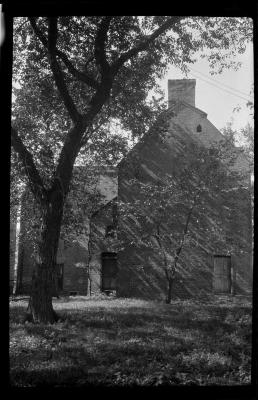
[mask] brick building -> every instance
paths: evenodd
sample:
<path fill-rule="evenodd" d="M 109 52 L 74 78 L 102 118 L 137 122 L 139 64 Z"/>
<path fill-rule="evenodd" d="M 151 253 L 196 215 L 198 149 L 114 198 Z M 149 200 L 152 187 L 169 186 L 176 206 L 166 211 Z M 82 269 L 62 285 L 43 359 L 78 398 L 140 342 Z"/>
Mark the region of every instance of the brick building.
<path fill-rule="evenodd" d="M 88 247 L 90 223 L 87 213 L 84 213 L 84 217 L 81 225 L 84 229 L 79 233 L 75 233 L 69 236 L 68 240 L 59 239 L 59 244 L 56 262 L 56 269 L 57 277 L 56 282 L 59 293 L 68 294 L 78 294 L 87 295 L 90 290 L 90 283 L 88 271 L 89 255 Z M 34 265 L 37 261 L 37 256 L 33 250 L 33 245 L 31 239 L 28 235 L 27 214 L 34 211 L 33 201 L 30 195 L 25 191 L 21 203 L 23 206 L 28 208 L 28 212 L 22 214 L 19 221 L 11 224 L 10 237 L 10 289 L 11 293 L 21 294 L 28 294 L 30 291 L 32 273 Z M 90 180 L 91 186 L 84 193 L 91 194 L 93 190 L 100 195 L 100 208 L 117 195 L 117 173 L 115 168 L 105 167 L 105 169 L 98 167 L 93 170 L 94 180 Z M 75 167 L 75 173 L 79 171 L 81 176 L 83 168 L 79 167 Z M 73 199 L 73 192 L 70 197 Z M 87 171 L 88 176 L 90 171 Z"/>
<path fill-rule="evenodd" d="M 205 112 L 195 107 L 195 80 L 168 80 L 168 110 L 164 112 L 148 132 L 119 164 L 116 169 L 112 169 L 109 173 L 100 175 L 100 187 L 105 188 L 105 201 L 86 223 L 88 227 L 88 234 L 78 239 L 64 248 L 60 245 L 57 261 L 59 272 L 59 290 L 64 293 L 93 294 L 102 291 L 116 291 L 118 296 L 164 300 L 166 289 L 166 280 L 160 266 L 160 260 L 154 248 L 147 249 L 137 245 L 137 238 L 140 234 L 140 228 L 132 218 L 123 219 L 119 212 L 120 201 L 135 200 L 141 199 L 141 194 L 130 184 L 132 177 L 148 183 L 165 175 L 178 172 L 180 153 L 190 151 L 191 142 L 197 142 L 207 147 L 222 140 L 223 136 L 215 126 L 209 121 Z M 220 247 L 212 243 L 207 243 L 206 237 L 195 227 L 195 234 L 200 236 L 198 246 L 186 246 L 180 260 L 178 274 L 174 288 L 174 294 L 181 298 L 216 292 L 238 294 L 250 293 L 252 288 L 252 229 L 251 224 L 250 173 L 248 163 L 240 152 L 233 168 L 246 173 L 246 189 L 238 195 L 233 196 L 239 211 L 232 216 L 232 225 L 224 227 L 228 234 L 226 243 Z M 20 249 L 20 263 L 22 256 L 23 275 L 21 288 L 25 290 L 24 283 L 30 279 L 33 262 L 30 258 L 30 248 Z M 231 247 L 226 245 L 234 240 L 236 231 L 241 250 L 232 252 Z M 158 126 L 166 120 L 166 130 L 161 132 Z M 206 205 L 220 212 L 214 201 Z"/>
<path fill-rule="evenodd" d="M 223 140 L 223 136 L 215 126 L 209 121 L 205 112 L 195 107 L 195 80 L 169 80 L 168 85 L 168 111 L 164 112 L 147 133 L 118 165 L 118 196 L 104 208 L 99 210 L 91 220 L 91 267 L 94 272 L 94 283 L 92 287 L 92 291 L 111 290 L 115 287 L 118 295 L 126 297 L 136 297 L 152 299 L 164 299 L 167 284 L 156 249 L 139 246 L 142 226 L 132 218 L 123 219 L 119 209 L 120 201 L 128 201 L 132 204 L 141 198 L 141 194 L 131 182 L 132 177 L 146 183 L 154 181 L 168 174 L 172 175 L 180 169 L 180 156 L 181 152 L 191 151 L 191 141 L 198 142 L 206 147 Z M 233 216 L 231 225 L 225 220 L 224 230 L 227 234 L 227 239 L 223 246 L 207 242 L 205 235 L 194 226 L 195 234 L 200 236 L 198 246 L 185 246 L 178 268 L 178 276 L 174 285 L 174 294 L 180 298 L 203 295 L 214 292 L 243 294 L 251 292 L 252 282 L 252 240 L 249 165 L 240 152 L 232 168 L 246 174 L 246 190 L 241 195 L 237 191 L 230 195 L 235 203 L 232 209 L 237 210 Z M 230 244 L 236 238 L 239 244 L 239 251 L 232 252 Z M 115 205 L 118 200 L 118 220 L 114 222 L 112 210 Z M 117 226 L 117 236 L 110 237 L 108 232 L 110 226 Z M 214 203 L 209 202 L 205 207 L 212 207 L 215 211 L 220 212 L 219 207 Z M 168 122 L 168 126 L 164 132 L 159 129 L 164 120 Z M 109 287 L 108 270 L 113 278 Z"/>

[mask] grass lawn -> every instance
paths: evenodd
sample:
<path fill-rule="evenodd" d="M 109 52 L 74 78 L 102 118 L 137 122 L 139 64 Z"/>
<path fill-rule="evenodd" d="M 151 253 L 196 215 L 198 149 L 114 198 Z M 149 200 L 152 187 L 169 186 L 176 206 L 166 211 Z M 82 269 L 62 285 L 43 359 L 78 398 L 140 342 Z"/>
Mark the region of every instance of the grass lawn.
<path fill-rule="evenodd" d="M 118 299 L 106 298 L 92 299 L 85 297 L 70 297 L 53 300 L 55 310 L 62 316 L 62 321 L 54 325 L 45 325 L 21 324 L 27 304 L 26 300 L 10 301 L 10 377 L 12 386 L 36 386 L 49 384 L 53 386 L 112 385 L 160 385 L 164 384 L 179 385 L 230 385 L 249 384 L 251 371 L 251 302 L 242 298 L 215 297 L 204 303 L 196 301 L 174 301 L 171 305 L 134 299 Z"/>

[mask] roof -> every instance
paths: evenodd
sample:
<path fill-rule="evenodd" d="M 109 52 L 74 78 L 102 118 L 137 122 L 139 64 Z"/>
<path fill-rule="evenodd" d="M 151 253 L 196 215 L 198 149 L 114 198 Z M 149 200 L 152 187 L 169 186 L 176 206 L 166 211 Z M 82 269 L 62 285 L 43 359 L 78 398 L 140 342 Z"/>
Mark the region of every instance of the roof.
<path fill-rule="evenodd" d="M 174 117 L 174 108 L 170 107 L 170 108 L 166 110 L 161 112 L 154 123 L 153 124 L 149 129 L 140 139 L 130 150 L 127 154 L 117 165 L 118 169 L 135 150 L 139 150 L 144 144 L 146 139 L 151 136 L 153 137 L 157 133 L 161 123 L 164 123 L 165 120 L 166 122 L 170 116 L 171 118 L 171 113 Z"/>
<path fill-rule="evenodd" d="M 178 101 L 170 101 L 170 104 L 169 109 L 173 109 L 174 110 L 178 105 L 182 104 L 187 107 L 195 111 L 205 117 L 207 117 L 208 114 L 200 109 L 194 106 L 193 106 L 185 101 L 181 100 L 176 100 Z"/>

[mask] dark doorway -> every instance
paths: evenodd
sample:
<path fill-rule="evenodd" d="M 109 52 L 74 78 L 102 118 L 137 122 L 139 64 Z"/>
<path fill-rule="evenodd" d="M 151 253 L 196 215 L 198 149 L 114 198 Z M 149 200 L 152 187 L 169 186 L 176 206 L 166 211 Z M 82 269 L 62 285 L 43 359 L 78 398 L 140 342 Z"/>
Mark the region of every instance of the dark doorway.
<path fill-rule="evenodd" d="M 101 290 L 109 292 L 110 291 L 116 290 L 117 265 L 117 253 L 109 252 L 106 252 L 102 253 L 102 285 Z"/>
<path fill-rule="evenodd" d="M 213 269 L 213 286 L 214 292 L 219 293 L 233 293 L 233 271 L 232 267 L 231 256 L 229 255 L 214 255 L 213 260 L 214 260 Z"/>

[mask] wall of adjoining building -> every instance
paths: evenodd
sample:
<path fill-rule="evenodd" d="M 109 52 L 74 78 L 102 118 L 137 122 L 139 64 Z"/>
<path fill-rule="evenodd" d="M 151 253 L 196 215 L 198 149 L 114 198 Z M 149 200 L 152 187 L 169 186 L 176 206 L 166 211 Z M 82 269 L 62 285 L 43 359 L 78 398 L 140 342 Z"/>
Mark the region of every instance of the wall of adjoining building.
<path fill-rule="evenodd" d="M 86 209 L 85 214 L 81 213 L 83 219 L 81 223 L 84 233 L 78 234 L 72 223 L 68 230 L 69 235 L 66 240 L 60 239 L 57 255 L 57 259 L 58 269 L 63 268 L 62 288 L 58 292 L 65 294 L 74 293 L 83 295 L 87 295 L 90 289 L 89 274 L 89 256 L 88 252 L 89 230 L 89 217 Z M 33 248 L 31 238 L 29 238 L 27 233 L 32 229 L 30 218 L 27 217 L 35 211 L 33 198 L 29 192 L 27 191 L 22 198 L 22 206 L 23 210 L 21 218 L 21 235 L 19 243 L 19 254 L 17 266 L 17 273 L 18 271 L 17 293 L 30 293 L 32 273 L 37 261 L 37 256 Z M 100 206 L 109 201 L 117 194 L 117 178 L 116 169 L 109 167 L 99 167 L 92 171 L 93 178 L 91 180 L 92 185 L 88 185 L 86 189 L 91 195 L 96 193 L 96 202 L 100 201 Z M 17 221 L 11 226 L 10 237 L 10 284 L 13 284 L 14 276 L 15 238 Z M 81 186 L 85 186 L 84 181 L 83 167 L 81 167 L 78 176 L 82 179 Z M 87 199 L 81 198 L 81 206 Z M 100 198 L 97 198 L 97 193 L 100 193 Z M 72 202 L 73 200 L 73 194 L 71 193 Z"/>

